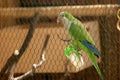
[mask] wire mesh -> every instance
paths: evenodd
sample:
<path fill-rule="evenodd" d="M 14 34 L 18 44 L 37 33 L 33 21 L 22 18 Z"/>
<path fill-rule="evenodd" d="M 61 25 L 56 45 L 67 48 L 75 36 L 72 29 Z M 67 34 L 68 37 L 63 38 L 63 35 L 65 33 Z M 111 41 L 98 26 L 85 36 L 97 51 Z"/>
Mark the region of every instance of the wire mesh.
<path fill-rule="evenodd" d="M 78 70 L 77 71 L 75 67 L 69 60 L 69 63 L 67 63 L 68 60 L 64 54 L 64 49 L 70 44 L 69 42 L 65 42 L 59 39 L 58 34 L 61 38 L 65 39 L 69 38 L 68 32 L 67 32 L 63 26 L 64 25 L 57 24 L 57 17 L 59 13 L 63 11 L 67 11 L 69 12 L 84 24 L 85 27 L 90 34 L 94 41 L 96 45 L 95 45 L 100 52 L 100 59 L 96 58 L 103 75 L 104 75 L 104 80 L 120 80 L 120 68 L 119 64 L 120 60 L 120 52 L 119 54 L 120 48 L 120 33 L 118 29 L 117 31 L 116 24 L 118 19 L 117 18 L 117 11 L 119 7 L 119 1 L 117 0 L 58 0 L 24 0 L 0 0 L 0 55 L 0 62 L 1 60 L 0 67 L 0 79 L 7 80 L 8 76 L 8 74 L 4 72 L 5 73 L 3 76 L 2 70 L 5 65 L 7 61 L 13 54 L 15 50 L 20 50 L 31 27 L 30 26 L 34 26 L 35 31 L 31 32 L 32 36 L 30 40 L 25 43 L 29 42 L 27 48 L 23 47 L 25 50 L 18 61 L 18 62 L 15 67 L 15 72 L 14 76 L 16 77 L 22 75 L 33 68 L 33 64 L 39 63 L 40 62 L 43 48 L 45 49 L 45 60 L 41 66 L 35 70 L 34 76 L 29 76 L 24 79 L 25 80 L 100 80 L 100 78 L 97 72 L 91 62 L 91 61 L 85 52 L 79 52 L 82 56 L 84 61 L 84 65 Z M 33 19 L 36 12 L 39 13 L 39 21 L 34 24 L 33 24 L 35 20 Z M 50 37 L 47 44 L 46 43 L 46 48 L 42 47 L 44 46 L 44 42 L 46 39 L 46 35 L 49 35 Z M 9 70 L 10 65 L 7 65 L 8 69 L 5 71 Z M 27 37 L 30 38 L 30 36 Z"/>

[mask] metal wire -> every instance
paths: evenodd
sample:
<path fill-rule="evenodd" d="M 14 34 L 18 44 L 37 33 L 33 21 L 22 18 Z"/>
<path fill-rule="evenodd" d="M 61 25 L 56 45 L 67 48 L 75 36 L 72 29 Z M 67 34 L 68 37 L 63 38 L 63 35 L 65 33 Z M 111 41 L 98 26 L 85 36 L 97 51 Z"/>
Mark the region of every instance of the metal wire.
<path fill-rule="evenodd" d="M 15 69 L 15 75 L 19 75 L 22 74 L 31 69 L 31 65 L 38 62 L 40 57 L 38 54 L 42 50 L 43 42 L 45 38 L 45 35 L 49 34 L 50 38 L 46 47 L 46 60 L 44 64 L 38 69 L 36 71 L 34 76 L 30 76 L 25 80 L 61 80 L 59 79 L 66 80 L 100 80 L 100 79 L 88 56 L 83 52 L 80 52 L 83 57 L 85 61 L 85 66 L 81 67 L 79 71 L 76 71 L 76 69 L 74 65 L 70 62 L 65 66 L 67 60 L 68 60 L 64 54 L 64 50 L 69 44 L 68 42 L 60 40 L 58 36 L 59 34 L 62 39 L 71 39 L 71 35 L 70 38 L 69 37 L 67 32 L 62 25 L 57 24 L 56 20 L 59 12 L 63 11 L 67 11 L 66 10 L 72 14 L 85 25 L 85 27 L 92 37 L 95 42 L 97 48 L 100 52 L 101 57 L 98 61 L 99 66 L 104 76 L 105 80 L 120 80 L 120 68 L 119 64 L 120 60 L 120 32 L 116 29 L 117 25 L 116 24 L 118 20 L 117 17 L 117 11 L 119 8 L 118 4 L 118 0 L 51 0 L 9 0 L 1 0 L 0 5 L 0 59 L 1 63 L 0 64 L 0 72 L 4 66 L 9 58 L 16 49 L 19 50 L 23 43 L 29 29 L 29 24 L 35 12 L 38 12 L 40 15 L 40 19 L 35 29 L 34 28 L 35 31 L 31 40 L 28 47 L 24 50 L 24 54 L 19 61 Z M 66 77 L 65 74 L 66 72 L 70 74 L 70 75 Z M 0 73 L 0 75 L 2 75 L 2 73 Z M 33 20 L 32 23 L 34 23 Z M 6 75 L 3 76 L 6 77 Z"/>

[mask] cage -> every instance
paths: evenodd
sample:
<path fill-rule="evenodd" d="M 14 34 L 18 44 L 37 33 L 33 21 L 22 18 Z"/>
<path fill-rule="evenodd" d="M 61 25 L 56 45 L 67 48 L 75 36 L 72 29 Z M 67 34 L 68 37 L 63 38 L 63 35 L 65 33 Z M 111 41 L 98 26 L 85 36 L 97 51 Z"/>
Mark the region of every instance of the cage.
<path fill-rule="evenodd" d="M 0 0 L 0 56 L 0 80 L 101 80 L 88 55 L 83 51 L 78 52 L 82 55 L 84 64 L 77 70 L 70 60 L 65 56 L 64 51 L 67 46 L 71 43 L 60 39 L 67 39 L 72 37 L 68 33 L 65 29 L 62 24 L 57 24 L 57 18 L 60 13 L 66 11 L 70 13 L 77 19 L 82 22 L 88 32 L 94 41 L 96 47 L 100 53 L 100 58 L 95 57 L 104 78 L 104 80 L 120 80 L 120 68 L 119 64 L 120 60 L 120 52 L 119 54 L 120 48 L 120 38 L 119 19 L 120 21 L 119 14 L 119 0 Z"/>

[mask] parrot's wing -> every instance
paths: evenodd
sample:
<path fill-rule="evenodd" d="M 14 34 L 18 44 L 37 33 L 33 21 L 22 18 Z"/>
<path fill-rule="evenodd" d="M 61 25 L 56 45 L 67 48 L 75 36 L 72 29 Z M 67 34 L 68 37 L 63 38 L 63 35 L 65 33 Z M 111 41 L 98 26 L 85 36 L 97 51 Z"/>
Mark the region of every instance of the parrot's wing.
<path fill-rule="evenodd" d="M 94 45 L 95 45 L 95 44 L 92 38 L 87 31 L 85 27 L 80 21 L 76 19 L 76 20 L 71 23 L 71 26 L 69 31 L 72 36 L 77 40 L 87 41 L 88 42 Z"/>
<path fill-rule="evenodd" d="M 89 49 L 92 53 L 98 57 L 99 57 L 100 53 L 99 55 L 99 52 L 95 46 L 95 44 L 93 40 L 89 34 L 84 26 L 80 21 L 76 20 L 74 21 L 73 21 L 72 25 L 71 23 L 70 33 L 75 39 L 76 40 L 80 41 L 85 47 Z"/>
<path fill-rule="evenodd" d="M 99 57 L 100 55 L 100 54 L 96 47 L 87 41 L 80 41 L 81 43 L 91 51 L 93 52 L 95 56 Z"/>

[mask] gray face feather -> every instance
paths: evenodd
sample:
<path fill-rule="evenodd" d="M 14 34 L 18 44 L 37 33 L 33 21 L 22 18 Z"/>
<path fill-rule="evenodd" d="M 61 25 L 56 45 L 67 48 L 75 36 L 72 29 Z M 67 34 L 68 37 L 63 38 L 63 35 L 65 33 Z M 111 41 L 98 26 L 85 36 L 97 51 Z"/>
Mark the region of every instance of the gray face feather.
<path fill-rule="evenodd" d="M 63 12 L 61 12 L 58 17 L 59 21 L 62 23 L 65 28 L 65 29 L 69 31 L 71 25 L 71 21 L 66 17 L 65 18 L 65 13 Z"/>

